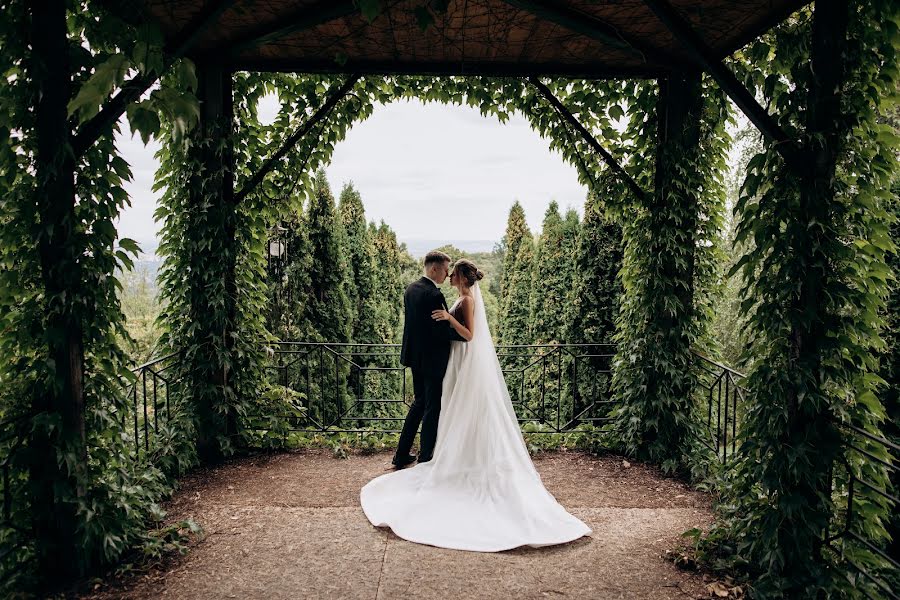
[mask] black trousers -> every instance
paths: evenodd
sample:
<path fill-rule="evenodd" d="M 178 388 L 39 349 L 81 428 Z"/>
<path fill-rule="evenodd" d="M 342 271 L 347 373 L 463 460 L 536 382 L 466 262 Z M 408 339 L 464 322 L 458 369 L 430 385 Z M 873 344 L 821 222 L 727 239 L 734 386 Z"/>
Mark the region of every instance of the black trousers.
<path fill-rule="evenodd" d="M 409 455 L 415 435 L 421 422 L 421 431 L 419 455 L 420 463 L 432 459 L 435 444 L 440 414 L 440 410 L 443 376 L 412 370 L 414 400 L 406 417 L 399 440 L 395 457 L 400 458 Z"/>

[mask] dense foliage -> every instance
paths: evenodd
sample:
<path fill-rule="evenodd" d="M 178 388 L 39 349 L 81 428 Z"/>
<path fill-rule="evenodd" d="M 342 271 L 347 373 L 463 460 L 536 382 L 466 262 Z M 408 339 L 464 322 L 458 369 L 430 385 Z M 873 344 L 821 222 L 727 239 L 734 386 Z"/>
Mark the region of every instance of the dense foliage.
<path fill-rule="evenodd" d="M 631 165 L 637 181 L 654 192 L 639 198 L 628 197 L 627 216 L 622 222 L 625 245 L 622 274 L 625 293 L 619 316 L 618 351 L 613 384 L 620 404 L 616 425 L 628 451 L 661 463 L 669 471 L 686 465 L 694 435 L 692 353 L 705 333 L 710 315 L 712 288 L 715 284 L 719 229 L 724 205 L 724 164 L 730 140 L 726 130 L 729 109 L 723 94 L 709 79 L 687 76 L 673 79 L 661 91 L 649 84 L 637 84 L 632 91 L 635 110 L 625 132 L 645 161 Z M 666 116 L 665 136 L 657 148 L 655 144 L 659 113 L 669 107 L 673 114 Z M 651 164 L 646 158 L 655 156 Z"/>
<path fill-rule="evenodd" d="M 501 300 L 507 309 L 502 322 L 502 328 L 504 335 L 502 340 L 504 344 L 518 345 L 531 343 L 533 327 L 530 297 L 533 284 L 535 244 L 531 232 L 526 232 L 521 241 L 513 263 L 510 270 L 506 272 L 506 291 Z"/>
<path fill-rule="evenodd" d="M 886 383 L 882 399 L 885 407 L 884 433 L 895 445 L 900 446 L 900 277 L 900 253 L 894 252 L 887 261 L 894 275 L 890 293 L 887 299 L 885 317 L 885 346 L 881 358 L 881 375 Z M 887 527 L 891 540 L 888 550 L 888 554 L 895 557 L 900 556 L 900 507 L 894 506 Z M 893 203 L 892 207 L 893 219 L 890 230 L 892 240 L 900 240 L 900 178 L 893 186 Z M 900 490 L 900 473 L 893 471 L 891 481 L 893 490 Z M 900 574 L 895 574 L 894 582 L 900 586 Z M 895 131 L 898 123 L 894 123 Z"/>
<path fill-rule="evenodd" d="M 885 411 L 877 396 L 877 350 L 884 345 L 878 334 L 890 273 L 884 259 L 895 248 L 889 234 L 886 208 L 896 167 L 896 136 L 877 118 L 897 92 L 897 4 L 879 2 L 817 3 L 815 13 L 803 11 L 770 34 L 751 44 L 741 56 L 745 82 L 777 111 L 780 126 L 812 157 L 801 169 L 792 169 L 770 141 L 750 162 L 738 207 L 737 242 L 751 242 L 736 268 L 743 274 L 743 304 L 752 334 L 749 344 L 748 411 L 740 462 L 727 503 L 733 510 L 721 551 L 751 565 L 760 597 L 813 598 L 836 588 L 851 596 L 866 593 L 869 582 L 860 576 L 840 577 L 828 567 L 833 557 L 820 541 L 827 530 L 842 527 L 831 518 L 848 500 L 841 463 L 886 490 L 889 484 L 881 466 L 847 450 L 842 442 L 849 439 L 873 455 L 885 458 L 885 448 L 848 432 L 839 425 L 846 422 L 878 436 Z M 890 508 L 883 497 L 866 488 L 856 490 L 853 533 L 877 547 L 886 541 L 885 520 Z M 862 545 L 845 545 L 844 554 L 863 568 L 877 568 L 881 560 Z M 832 474 L 838 485 L 834 494 L 830 485 Z"/>
<path fill-rule="evenodd" d="M 499 250 L 503 257 L 502 267 L 499 274 L 500 310 L 498 332 L 498 343 L 507 343 L 507 340 L 518 339 L 519 333 L 509 329 L 509 324 L 514 321 L 513 316 L 519 308 L 513 304 L 517 298 L 513 292 L 510 280 L 518 265 L 516 265 L 521 245 L 526 242 L 531 243 L 531 233 L 528 228 L 525 217 L 525 211 L 517 200 L 510 209 L 505 233 L 501 241 Z M 511 325 L 517 328 L 521 328 L 521 323 Z"/>
<path fill-rule="evenodd" d="M 378 338 L 380 329 L 376 320 L 376 305 L 380 298 L 375 269 L 375 246 L 366 220 L 364 206 L 359 192 L 354 188 L 352 183 L 347 183 L 341 191 L 338 210 L 345 243 L 348 275 L 346 285 L 346 292 L 350 303 L 351 329 L 349 339 L 361 343 L 374 343 Z"/>
<path fill-rule="evenodd" d="M 368 224 L 352 190 L 337 208 L 320 170 L 352 124 L 367 117 L 377 104 L 407 97 L 470 106 L 503 120 L 517 111 L 571 164 L 591 192 L 583 223 L 552 206 L 534 240 L 519 214 L 511 214 L 494 312 L 503 316 L 503 342 L 562 341 L 574 331 L 597 336 L 616 314 L 618 431 L 624 449 L 676 469 L 691 450 L 692 350 L 704 346 L 718 282 L 727 107 L 723 94 L 706 78 L 680 83 L 687 108 L 657 148 L 659 113 L 673 83 L 548 80 L 547 86 L 587 129 L 601 137 L 645 192 L 637 197 L 607 171 L 591 147 L 526 80 L 481 77 L 362 77 L 313 131 L 288 150 L 258 186 L 238 197 L 269 155 L 346 80 L 340 76 L 228 73 L 233 97 L 216 111 L 216 88 L 226 80 L 214 66 L 166 57 L 158 30 L 122 23 L 94 1 L 51 6 L 44 12 L 16 2 L 0 4 L 0 60 L 6 80 L 0 99 L 0 400 L 0 419 L 22 418 L 14 436 L 28 452 L 3 448 L 12 458 L 12 512 L 32 536 L 4 527 L 4 571 L 27 577 L 18 560 L 66 579 L 120 559 L 129 548 L 148 541 L 173 477 L 198 459 L 216 460 L 247 440 L 252 412 L 303 401 L 268 381 L 266 344 L 286 335 L 395 342 L 402 326 L 398 296 L 418 268 L 387 225 Z M 756 41 L 734 62 L 748 84 L 777 114 L 781 126 L 818 158 L 808 174 L 791 171 L 771 142 L 750 161 L 739 204 L 736 244 L 746 254 L 736 263 L 745 281 L 743 312 L 748 313 L 750 374 L 741 462 L 723 498 L 731 508 L 712 540 L 721 556 L 750 567 L 758 597 L 811 597 L 835 590 L 858 595 L 862 580 L 833 569 L 820 541 L 847 502 L 838 460 L 888 490 L 887 473 L 876 463 L 846 452 L 841 421 L 877 435 L 886 412 L 877 397 L 882 318 L 890 273 L 885 257 L 893 250 L 886 209 L 896 161 L 896 138 L 878 118 L 897 91 L 897 6 L 887 0 L 852 2 L 846 35 L 829 36 L 843 47 L 838 61 L 816 70 L 810 13 L 803 11 L 773 34 Z M 156 217 L 163 223 L 161 344 L 179 356 L 171 418 L 154 430 L 143 453 L 120 422 L 138 417 L 125 395 L 130 376 L 117 272 L 129 268 L 138 248 L 129 240 L 116 240 L 114 220 L 128 199 L 123 187 L 131 172 L 114 147 L 112 124 L 78 157 L 67 152 L 73 138 L 133 72 L 164 78 L 126 113 L 133 131 L 164 140 L 156 186 L 164 192 Z M 876 547 L 887 544 L 888 504 L 874 493 L 859 489 L 853 532 Z M 273 315 L 266 242 L 279 222 L 287 227 L 290 266 L 276 283 L 296 296 Z M 597 323 L 576 323 L 567 309 L 593 292 L 610 307 L 596 310 Z M 846 546 L 846 556 L 873 569 L 883 566 L 878 554 L 859 544 Z M 270 125 L 258 119 L 258 100 L 276 93 L 282 109 Z M 616 265 L 615 227 L 600 216 L 610 214 L 621 229 L 621 270 Z M 884 458 L 884 450 L 857 438 L 866 450 Z M 613 306 L 617 284 L 624 293 Z"/>
<path fill-rule="evenodd" d="M 58 580 L 88 572 L 121 558 L 126 549 L 149 540 L 148 532 L 162 515 L 156 501 L 170 489 L 164 473 L 174 466 L 161 452 L 150 461 L 137 459 L 129 433 L 121 431 L 120 420 L 130 410 L 123 385 L 132 379 L 123 343 L 130 343 L 117 293 L 117 271 L 129 269 L 139 249 L 131 239 L 116 240 L 115 219 L 129 200 L 122 184 L 131 178 L 130 168 L 118 154 L 109 131 L 77 157 L 70 150 L 70 141 L 112 90 L 120 86 L 128 72 L 159 73 L 163 68 L 159 34 L 148 27 L 136 29 L 107 13 L 101 3 L 85 2 L 44 6 L 15 2 L 0 4 L 0 41 L 4 84 L 0 100 L 0 354 L 0 418 L 4 423 L 4 457 L 11 462 L 12 518 L 18 527 L 3 530 L 5 585 L 23 585 L 34 572 L 22 563 L 56 573 Z M 146 99 L 127 113 L 133 129 L 146 136 L 156 133 L 146 114 L 158 111 L 188 124 L 192 113 L 188 91 L 193 73 L 188 63 L 178 62 L 172 74 Z M 45 577 L 31 582 L 51 586 L 55 580 Z"/>
<path fill-rule="evenodd" d="M 552 201 L 546 211 L 541 231 L 537 239 L 530 298 L 531 310 L 531 322 L 529 328 L 534 343 L 564 342 L 566 310 L 559 309 L 566 306 L 571 288 L 570 283 L 572 276 L 572 254 L 568 252 L 571 241 L 567 236 L 557 203 Z"/>
<path fill-rule="evenodd" d="M 889 264 L 894 274 L 894 278 L 886 306 L 885 348 L 882 357 L 881 374 L 887 385 L 883 397 L 886 413 L 884 433 L 895 445 L 900 446 L 900 280 L 897 276 L 900 271 L 900 253 L 896 252 L 890 256 Z M 892 556 L 900 556 L 900 510 L 895 505 L 888 526 L 888 532 L 892 538 L 888 553 Z M 894 220 L 891 226 L 891 240 L 900 240 L 900 182 L 895 182 L 893 190 L 893 210 Z M 900 490 L 900 474 L 895 471 L 892 477 L 892 486 L 894 490 Z M 900 585 L 900 574 L 895 579 Z"/>
<path fill-rule="evenodd" d="M 622 264 L 622 227 L 607 214 L 605 201 L 602 196 L 605 190 L 600 189 L 588 197 L 584 206 L 584 215 L 577 246 L 574 253 L 574 273 L 568 330 L 565 340 L 569 343 L 612 343 L 615 335 L 615 325 L 623 292 L 619 274 Z"/>

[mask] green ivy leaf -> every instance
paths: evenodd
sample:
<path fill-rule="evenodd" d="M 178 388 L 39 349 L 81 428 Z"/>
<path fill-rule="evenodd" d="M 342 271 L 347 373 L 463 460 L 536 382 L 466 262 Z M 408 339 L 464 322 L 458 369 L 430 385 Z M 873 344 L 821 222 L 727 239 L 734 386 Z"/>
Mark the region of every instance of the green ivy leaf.
<path fill-rule="evenodd" d="M 91 77 L 83 84 L 78 93 L 67 105 L 68 115 L 71 117 L 77 113 L 79 117 L 79 122 L 83 122 L 97 114 L 100 106 L 110 94 L 114 88 L 122 83 L 127 72 L 130 67 L 130 62 L 124 54 L 115 54 L 99 65 Z"/>
<path fill-rule="evenodd" d="M 158 115 L 151 107 L 151 101 L 145 101 L 140 103 L 130 105 L 126 110 L 127 116 L 131 130 L 139 133 L 145 146 L 153 136 L 154 137 L 159 133 L 161 125 Z"/>

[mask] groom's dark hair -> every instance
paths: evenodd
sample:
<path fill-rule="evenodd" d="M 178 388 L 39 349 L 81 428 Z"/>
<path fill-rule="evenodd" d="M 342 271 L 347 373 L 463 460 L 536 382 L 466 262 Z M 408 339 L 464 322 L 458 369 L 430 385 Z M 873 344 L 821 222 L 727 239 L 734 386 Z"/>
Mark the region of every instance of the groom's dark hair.
<path fill-rule="evenodd" d="M 450 256 L 443 252 L 434 250 L 427 253 L 424 260 L 424 266 L 426 267 L 431 264 L 439 263 L 450 262 L 451 260 Z"/>

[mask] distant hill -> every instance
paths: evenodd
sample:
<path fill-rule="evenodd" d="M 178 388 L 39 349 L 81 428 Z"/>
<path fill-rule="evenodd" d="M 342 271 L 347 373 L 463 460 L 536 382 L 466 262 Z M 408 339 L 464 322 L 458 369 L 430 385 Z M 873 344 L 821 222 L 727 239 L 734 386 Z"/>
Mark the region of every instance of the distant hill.
<path fill-rule="evenodd" d="M 464 240 L 442 239 L 418 239 L 411 238 L 398 240 L 406 245 L 410 255 L 416 258 L 423 258 L 427 252 L 433 249 L 448 245 L 452 245 L 467 253 L 475 254 L 480 253 L 491 253 L 498 242 L 493 240 Z M 154 263 L 160 260 L 156 257 L 157 243 L 155 239 L 138 240 L 142 254 L 138 262 Z"/>
<path fill-rule="evenodd" d="M 452 245 L 467 253 L 490 253 L 498 242 L 491 240 L 451 240 L 447 239 L 443 240 L 429 239 L 402 239 L 398 241 L 405 243 L 411 256 L 415 258 L 422 258 L 431 250 L 448 245 Z"/>

